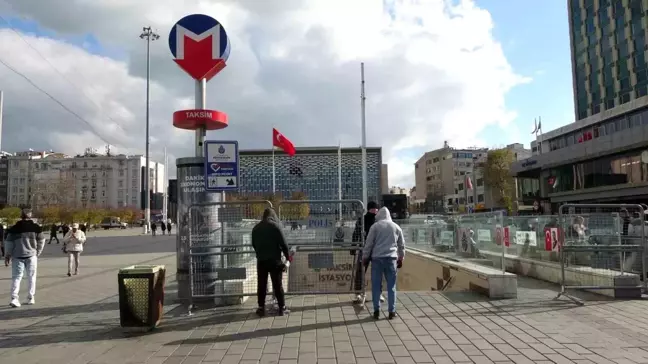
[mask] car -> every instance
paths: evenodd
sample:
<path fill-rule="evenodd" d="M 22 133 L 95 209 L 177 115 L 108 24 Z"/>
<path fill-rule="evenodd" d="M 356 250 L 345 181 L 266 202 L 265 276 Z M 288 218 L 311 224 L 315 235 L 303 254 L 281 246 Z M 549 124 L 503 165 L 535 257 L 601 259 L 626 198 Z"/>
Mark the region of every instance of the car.
<path fill-rule="evenodd" d="M 113 228 L 116 228 L 125 229 L 126 227 L 125 223 L 122 223 L 119 217 L 107 217 L 102 220 L 100 227 L 106 230 Z"/>

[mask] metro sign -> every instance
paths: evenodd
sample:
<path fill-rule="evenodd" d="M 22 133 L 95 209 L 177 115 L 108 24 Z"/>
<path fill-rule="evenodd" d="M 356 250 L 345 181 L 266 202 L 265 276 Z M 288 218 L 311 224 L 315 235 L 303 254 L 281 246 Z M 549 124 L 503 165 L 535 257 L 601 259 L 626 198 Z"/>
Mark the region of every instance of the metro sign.
<path fill-rule="evenodd" d="M 180 19 L 172 28 L 169 34 L 169 46 L 175 62 L 188 74 L 196 80 L 206 79 L 208 81 L 225 67 L 230 53 L 230 42 L 223 26 L 215 19 L 209 16 L 201 14 L 193 14 Z"/>

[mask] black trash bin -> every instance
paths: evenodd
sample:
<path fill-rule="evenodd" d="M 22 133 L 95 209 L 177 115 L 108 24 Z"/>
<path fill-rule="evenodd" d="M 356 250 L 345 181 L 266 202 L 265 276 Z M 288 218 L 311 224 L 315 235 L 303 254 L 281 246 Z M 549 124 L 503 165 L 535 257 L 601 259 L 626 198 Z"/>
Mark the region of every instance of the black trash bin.
<path fill-rule="evenodd" d="M 165 275 L 166 270 L 164 265 L 136 265 L 120 269 L 118 275 L 118 279 L 120 322 L 121 327 L 128 328 L 147 328 L 152 329 L 158 326 L 162 318 L 163 314 Z"/>

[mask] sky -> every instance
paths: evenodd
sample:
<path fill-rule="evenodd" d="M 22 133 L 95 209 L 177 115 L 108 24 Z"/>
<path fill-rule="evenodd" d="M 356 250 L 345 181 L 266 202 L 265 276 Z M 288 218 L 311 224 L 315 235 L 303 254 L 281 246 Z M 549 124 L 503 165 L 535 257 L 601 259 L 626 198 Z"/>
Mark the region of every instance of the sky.
<path fill-rule="evenodd" d="M 238 140 L 241 148 L 270 148 L 272 127 L 277 128 L 297 146 L 332 146 L 355 147 L 360 145 L 360 63 L 365 62 L 367 145 L 383 147 L 383 160 L 389 164 L 389 185 L 413 186 L 413 163 L 426 151 L 441 147 L 446 139 L 452 147 L 499 147 L 517 141 L 529 145 L 534 118 L 541 117 L 544 132 L 574 121 L 567 19 L 565 1 L 435 0 L 268 0 L 261 2 L 254 0 L 143 0 L 136 2 L 124 0 L 1 0 L 0 7 L 0 62 L 0 77 L 5 95 L 2 150 L 12 152 L 29 149 L 54 150 L 76 155 L 89 146 L 103 150 L 107 143 L 118 153 L 143 154 L 145 136 L 146 43 L 138 37 L 143 26 L 149 25 L 161 35 L 151 46 L 151 151 L 153 160 L 161 161 L 166 146 L 171 160 L 193 154 L 193 132 L 172 128 L 172 111 L 193 107 L 194 84 L 173 62 L 166 38 L 175 21 L 191 13 L 206 13 L 221 21 L 230 38 L 231 52 L 227 67 L 209 83 L 207 106 L 229 114 L 229 128 L 208 133 L 208 140 Z"/>

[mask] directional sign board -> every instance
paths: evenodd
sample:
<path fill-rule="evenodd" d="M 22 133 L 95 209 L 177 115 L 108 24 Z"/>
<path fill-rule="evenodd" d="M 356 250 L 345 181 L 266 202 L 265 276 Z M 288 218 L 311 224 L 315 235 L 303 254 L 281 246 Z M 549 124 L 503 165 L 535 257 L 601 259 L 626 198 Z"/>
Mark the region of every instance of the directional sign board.
<path fill-rule="evenodd" d="M 239 187 L 239 153 L 237 141 L 205 141 L 205 189 L 209 192 L 215 192 L 237 190 Z"/>
<path fill-rule="evenodd" d="M 193 14 L 181 18 L 171 29 L 168 42 L 171 52 L 177 64 L 188 74 L 196 80 L 206 79 L 208 81 L 225 67 L 230 53 L 230 44 L 229 39 L 222 25 L 215 19 L 209 16 L 201 14 Z"/>

